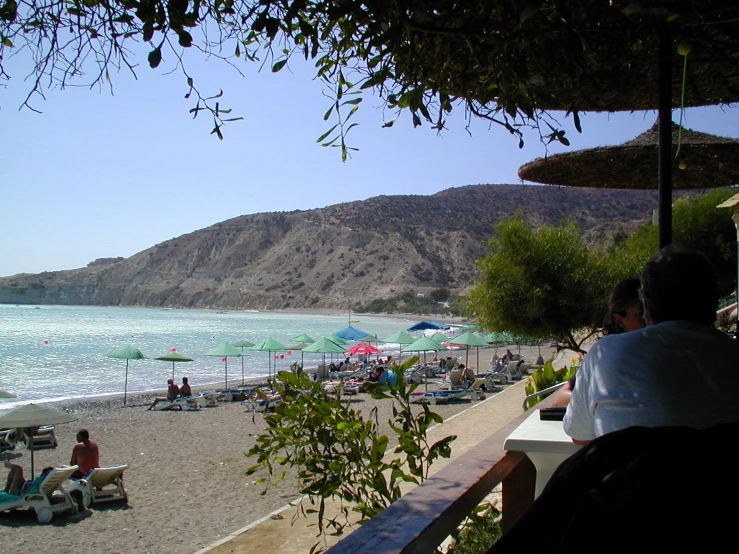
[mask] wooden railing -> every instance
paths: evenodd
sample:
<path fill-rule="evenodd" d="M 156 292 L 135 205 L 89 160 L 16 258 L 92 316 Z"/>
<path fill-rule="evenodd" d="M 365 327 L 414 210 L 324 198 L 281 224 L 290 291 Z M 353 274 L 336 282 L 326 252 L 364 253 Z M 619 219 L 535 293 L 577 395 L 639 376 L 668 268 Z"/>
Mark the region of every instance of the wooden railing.
<path fill-rule="evenodd" d="M 529 410 L 510 422 L 483 442 L 452 462 L 328 550 L 330 554 L 355 554 L 360 553 L 385 554 L 410 553 L 427 554 L 434 551 L 484 499 L 497 485 L 502 484 L 503 505 L 502 524 L 505 533 L 534 500 L 535 472 L 534 466 L 522 452 L 506 452 L 503 447 L 506 438 L 530 414 Z M 552 400 L 546 399 L 535 408 L 547 407 Z"/>

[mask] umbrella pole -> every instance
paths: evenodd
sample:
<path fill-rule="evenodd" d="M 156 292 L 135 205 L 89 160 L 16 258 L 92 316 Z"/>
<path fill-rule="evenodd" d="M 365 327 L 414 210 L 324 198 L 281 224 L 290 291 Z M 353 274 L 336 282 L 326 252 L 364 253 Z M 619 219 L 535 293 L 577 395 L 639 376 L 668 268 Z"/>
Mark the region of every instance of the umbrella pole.
<path fill-rule="evenodd" d="M 175 374 L 175 363 L 173 360 L 173 368 L 172 375 L 172 379 L 174 382 Z"/>
<path fill-rule="evenodd" d="M 225 366 L 225 385 L 224 389 L 227 390 L 228 390 L 228 378 L 227 363 L 228 357 L 226 357 Z"/>
<path fill-rule="evenodd" d="M 672 120 L 671 109 L 672 105 L 671 74 L 671 59 L 672 55 L 671 34 L 666 24 L 659 32 L 658 61 L 658 193 L 658 233 L 660 249 L 670 244 L 672 239 L 672 169 L 671 164 L 672 136 Z"/>
<path fill-rule="evenodd" d="M 31 478 L 33 479 L 35 474 L 34 461 L 34 451 L 33 438 L 32 436 L 30 437 L 31 443 L 30 451 L 31 453 Z"/>
<path fill-rule="evenodd" d="M 241 356 L 242 362 L 242 385 L 244 385 L 245 384 L 244 369 L 243 348 L 242 347 L 242 358 Z"/>
<path fill-rule="evenodd" d="M 130 360 L 126 359 L 125 381 L 124 388 L 124 407 L 126 406 L 127 398 L 127 387 L 128 369 L 128 365 L 129 361 Z"/>

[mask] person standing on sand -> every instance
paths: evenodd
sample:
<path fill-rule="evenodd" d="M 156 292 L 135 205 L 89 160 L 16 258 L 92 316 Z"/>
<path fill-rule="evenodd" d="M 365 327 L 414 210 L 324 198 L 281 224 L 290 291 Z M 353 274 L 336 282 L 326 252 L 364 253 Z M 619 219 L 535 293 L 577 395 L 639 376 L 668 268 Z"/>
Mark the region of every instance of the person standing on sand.
<path fill-rule="evenodd" d="M 80 429 L 75 437 L 78 442 L 73 448 L 70 465 L 78 465 L 79 469 L 73 473 L 71 477 L 76 478 L 83 478 L 88 474 L 90 470 L 95 468 L 100 467 L 99 458 L 99 448 L 96 442 L 90 440 L 89 432 L 85 429 Z"/>

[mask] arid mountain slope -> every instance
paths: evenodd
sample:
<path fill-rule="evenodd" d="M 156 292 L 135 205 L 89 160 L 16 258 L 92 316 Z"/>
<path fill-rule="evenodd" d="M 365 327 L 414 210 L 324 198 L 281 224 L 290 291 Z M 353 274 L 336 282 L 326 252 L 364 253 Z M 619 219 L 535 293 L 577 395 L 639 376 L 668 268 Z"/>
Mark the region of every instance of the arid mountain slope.
<path fill-rule="evenodd" d="M 590 242 L 609 236 L 620 228 L 628 231 L 648 220 L 657 201 L 655 192 L 581 189 L 508 185 L 476 185 L 449 189 L 430 196 L 382 196 L 315 210 L 245 215 L 158 244 L 127 259 L 115 258 L 96 260 L 83 269 L 18 275 L 0 279 L 0 303 L 13 303 L 267 309 L 294 307 L 345 307 L 407 291 L 426 292 L 442 286 L 458 293 L 469 287 L 475 277 L 475 260 L 485 254 L 485 243 L 498 219 L 519 210 L 535 225 L 556 223 L 565 218 L 574 218 Z"/>

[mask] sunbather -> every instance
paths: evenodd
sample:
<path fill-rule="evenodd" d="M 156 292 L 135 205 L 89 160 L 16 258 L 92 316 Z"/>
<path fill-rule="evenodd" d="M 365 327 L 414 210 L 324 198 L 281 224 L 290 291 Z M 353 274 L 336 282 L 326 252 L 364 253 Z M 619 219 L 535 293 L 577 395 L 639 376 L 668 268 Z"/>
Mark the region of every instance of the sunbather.
<path fill-rule="evenodd" d="M 32 491 L 34 487 L 39 486 L 48 473 L 54 469 L 53 467 L 45 467 L 41 472 L 39 476 L 34 479 L 27 481 L 24 479 L 23 467 L 6 461 L 4 464 L 9 470 L 5 487 L 2 492 L 14 495 L 18 495 Z"/>
<path fill-rule="evenodd" d="M 464 365 L 465 364 L 460 364 L 458 368 L 462 371 L 461 376 L 462 380 L 466 382 L 468 386 L 475 380 L 476 376 L 474 372 L 471 368 Z"/>
<path fill-rule="evenodd" d="M 173 379 L 168 379 L 168 391 L 166 397 L 156 397 L 148 409 L 148 410 L 152 410 L 158 403 L 164 401 L 168 401 L 172 402 L 180 395 L 180 391 L 179 386 L 175 385 Z"/>
<path fill-rule="evenodd" d="M 181 396 L 184 398 L 192 395 L 192 391 L 188 381 L 188 377 L 183 377 L 182 380 L 182 385 L 179 390 Z"/>
<path fill-rule="evenodd" d="M 75 437 L 78 442 L 73 448 L 70 466 L 78 465 L 79 469 L 72 474 L 72 477 L 77 479 L 84 478 L 90 470 L 100 467 L 99 458 L 99 448 L 96 442 L 90 440 L 89 431 L 85 429 L 80 429 Z"/>

